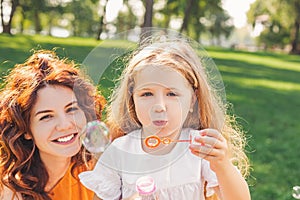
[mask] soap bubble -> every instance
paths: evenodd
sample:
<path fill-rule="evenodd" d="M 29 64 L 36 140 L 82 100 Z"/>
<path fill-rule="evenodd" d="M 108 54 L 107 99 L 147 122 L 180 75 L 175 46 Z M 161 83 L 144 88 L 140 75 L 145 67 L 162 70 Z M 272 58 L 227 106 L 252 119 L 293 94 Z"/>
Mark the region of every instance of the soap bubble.
<path fill-rule="evenodd" d="M 104 122 L 98 121 L 100 120 L 94 120 L 96 121 L 91 121 L 87 123 L 87 124 L 83 130 L 81 136 L 80 136 L 82 143 L 86 149 L 92 153 L 99 153 L 104 152 L 104 151 L 110 143 L 110 140 L 108 134 L 109 132 L 107 127 Z"/>
<path fill-rule="evenodd" d="M 300 186 L 294 186 L 293 188 L 293 192 L 292 196 L 296 199 L 300 199 Z"/>

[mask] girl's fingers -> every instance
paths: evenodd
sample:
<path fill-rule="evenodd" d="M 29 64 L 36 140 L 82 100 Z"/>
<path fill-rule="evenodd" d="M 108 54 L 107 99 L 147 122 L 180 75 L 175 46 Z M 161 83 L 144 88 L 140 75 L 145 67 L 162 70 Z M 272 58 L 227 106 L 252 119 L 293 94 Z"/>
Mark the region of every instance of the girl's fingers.
<path fill-rule="evenodd" d="M 210 160 L 224 157 L 227 151 L 227 144 L 226 140 L 219 131 L 212 129 L 205 129 L 192 134 L 193 135 L 192 144 L 190 145 L 190 149 L 193 154 L 199 157 L 204 158 L 208 160 Z"/>
<path fill-rule="evenodd" d="M 205 130 L 198 131 L 194 131 L 192 134 L 192 144 L 204 145 L 208 145 L 218 149 L 224 148 L 224 143 L 226 143 L 226 141 L 222 134 L 216 130 L 212 129 L 203 129 Z"/>
<path fill-rule="evenodd" d="M 206 149 L 202 148 L 201 150 L 197 150 L 190 148 L 192 154 L 201 158 L 209 160 L 213 158 L 217 158 L 216 157 L 214 150 L 215 149 Z"/>
<path fill-rule="evenodd" d="M 198 153 L 196 152 L 204 154 L 211 155 L 215 156 L 217 153 L 218 149 L 215 149 L 213 146 L 209 145 L 196 145 L 192 144 L 191 146 L 190 144 L 190 149 L 195 152 Z"/>
<path fill-rule="evenodd" d="M 205 136 L 207 136 L 215 138 L 220 141 L 222 142 L 226 140 L 225 139 L 221 133 L 215 129 L 205 129 L 200 131 L 200 135 Z"/>
<path fill-rule="evenodd" d="M 196 136 L 194 140 L 196 142 L 192 143 L 195 145 L 206 146 L 204 145 L 219 149 L 222 148 L 221 142 L 218 140 L 214 138 L 207 136 Z"/>

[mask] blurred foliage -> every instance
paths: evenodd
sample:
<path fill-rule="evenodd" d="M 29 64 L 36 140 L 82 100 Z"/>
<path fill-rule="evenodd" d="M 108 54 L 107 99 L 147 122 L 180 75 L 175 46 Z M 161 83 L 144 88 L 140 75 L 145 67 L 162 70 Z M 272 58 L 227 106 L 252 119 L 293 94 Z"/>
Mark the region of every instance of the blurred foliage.
<path fill-rule="evenodd" d="M 300 54 L 300 0 L 271 0 L 267 1 L 263 0 L 256 0 L 251 6 L 251 7 L 247 14 L 249 23 L 253 24 L 254 27 L 259 24 L 263 25 L 264 29 L 261 35 L 259 36 L 258 41 L 261 45 L 265 46 L 266 49 L 275 48 L 283 48 L 287 46 L 287 45 L 291 46 L 291 53 L 295 53 Z"/>
<path fill-rule="evenodd" d="M 46 34 L 51 36 L 53 28 L 60 28 L 68 31 L 71 36 L 95 37 L 96 38 L 102 34 L 106 36 L 114 32 L 120 32 L 138 27 L 142 27 L 144 23 L 144 13 L 149 13 L 149 9 L 153 9 L 152 25 L 156 27 L 171 28 L 171 21 L 176 20 L 184 22 L 177 30 L 199 41 L 201 34 L 208 34 L 211 38 L 217 41 L 222 36 L 228 37 L 233 29 L 233 25 L 228 14 L 221 8 L 221 0 L 158 0 L 154 1 L 153 7 L 145 7 L 144 1 L 138 0 L 124 0 L 122 9 L 120 10 L 117 18 L 111 22 L 107 22 L 104 15 L 106 6 L 108 1 L 104 0 L 70 0 L 66 1 L 60 0 L 4 0 L 6 3 L 1 4 L 7 9 L 11 3 L 15 2 L 17 6 L 15 11 L 12 16 L 12 24 L 10 28 L 14 33 Z"/>

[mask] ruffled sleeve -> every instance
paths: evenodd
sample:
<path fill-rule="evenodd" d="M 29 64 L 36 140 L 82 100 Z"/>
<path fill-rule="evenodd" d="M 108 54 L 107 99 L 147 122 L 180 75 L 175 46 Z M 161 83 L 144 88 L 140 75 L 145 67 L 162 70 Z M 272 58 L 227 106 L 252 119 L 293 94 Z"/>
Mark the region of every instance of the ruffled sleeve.
<path fill-rule="evenodd" d="M 211 170 L 209 162 L 204 159 L 202 161 L 202 171 L 201 171 L 203 179 L 207 182 L 206 189 L 206 196 L 208 197 L 212 196 L 215 192 L 213 188 L 219 185 L 218 182 L 217 177 L 214 171 Z"/>
<path fill-rule="evenodd" d="M 105 166 L 100 162 L 98 162 L 93 171 L 88 171 L 80 173 L 79 176 L 81 183 L 86 187 L 91 190 L 95 192 L 96 195 L 100 198 L 104 200 L 108 199 L 111 200 L 116 200 L 120 199 L 121 193 L 121 180 L 119 174 L 115 171 Z"/>

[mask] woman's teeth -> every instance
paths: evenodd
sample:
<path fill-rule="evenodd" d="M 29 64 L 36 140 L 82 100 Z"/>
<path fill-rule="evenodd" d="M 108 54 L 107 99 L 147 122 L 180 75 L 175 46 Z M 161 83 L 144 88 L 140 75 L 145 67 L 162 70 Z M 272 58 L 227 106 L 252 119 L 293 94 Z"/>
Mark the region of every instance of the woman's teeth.
<path fill-rule="evenodd" d="M 74 134 L 64 137 L 62 137 L 57 139 L 58 142 L 67 142 L 73 139 L 74 138 Z"/>

